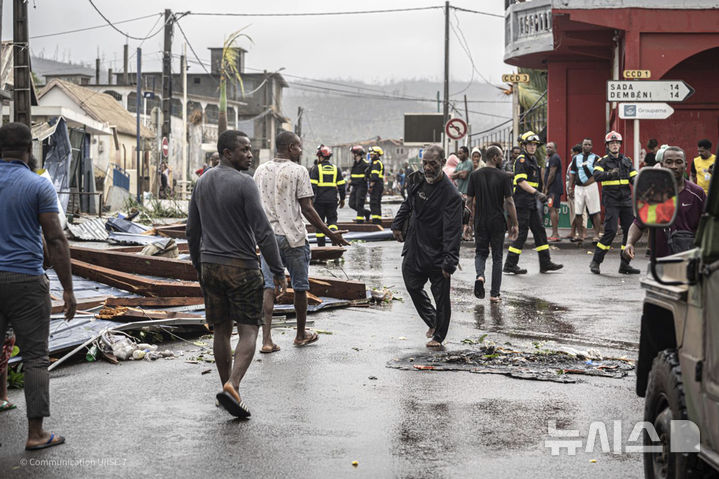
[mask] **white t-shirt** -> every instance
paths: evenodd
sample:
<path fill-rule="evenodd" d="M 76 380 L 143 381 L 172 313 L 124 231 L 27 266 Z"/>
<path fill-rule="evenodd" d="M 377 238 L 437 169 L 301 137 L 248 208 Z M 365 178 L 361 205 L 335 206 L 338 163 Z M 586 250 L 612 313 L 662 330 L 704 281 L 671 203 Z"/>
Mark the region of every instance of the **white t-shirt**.
<path fill-rule="evenodd" d="M 275 234 L 285 236 L 291 248 L 305 245 L 307 232 L 304 222 L 299 201 L 300 199 L 313 197 L 313 192 L 309 174 L 306 168 L 290 160 L 276 158 L 259 166 L 255 172 L 254 179 L 257 185 L 265 212 Z"/>

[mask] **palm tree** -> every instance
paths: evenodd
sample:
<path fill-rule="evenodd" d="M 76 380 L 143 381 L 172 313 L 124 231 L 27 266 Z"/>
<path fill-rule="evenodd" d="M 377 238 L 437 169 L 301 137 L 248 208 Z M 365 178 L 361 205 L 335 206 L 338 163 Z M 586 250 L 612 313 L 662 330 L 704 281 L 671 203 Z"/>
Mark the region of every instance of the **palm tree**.
<path fill-rule="evenodd" d="M 547 119 L 547 71 L 524 68 L 518 68 L 519 73 L 525 73 L 529 74 L 530 79 L 529 83 L 524 84 L 520 83 L 516 84 L 519 97 L 519 103 L 521 108 L 520 125 L 520 132 L 531 130 L 542 136 L 544 134 L 546 137 Z M 543 164 L 546 153 L 544 146 L 540 146 L 536 155 L 541 166 Z"/>
<path fill-rule="evenodd" d="M 220 76 L 219 108 L 218 125 L 218 135 L 227 130 L 227 82 L 238 82 L 241 92 L 243 98 L 244 96 L 244 88 L 243 81 L 238 66 L 238 57 L 240 53 L 236 48 L 235 44 L 239 38 L 244 37 L 252 42 L 251 38 L 242 32 L 246 27 L 243 28 L 229 35 L 223 45 L 221 61 L 219 66 Z"/>

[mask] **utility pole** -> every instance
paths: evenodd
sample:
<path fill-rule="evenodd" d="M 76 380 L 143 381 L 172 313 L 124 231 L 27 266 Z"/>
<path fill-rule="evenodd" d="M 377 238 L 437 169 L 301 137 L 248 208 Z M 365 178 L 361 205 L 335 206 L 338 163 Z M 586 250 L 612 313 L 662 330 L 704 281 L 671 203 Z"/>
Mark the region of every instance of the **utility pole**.
<path fill-rule="evenodd" d="M 163 137 L 167 138 L 169 145 L 171 132 L 171 111 L 172 89 L 172 74 L 171 70 L 172 62 L 172 45 L 173 27 L 172 12 L 169 8 L 164 11 L 165 18 L 164 35 L 163 64 L 163 70 L 162 77 L 163 81 L 162 102 L 163 123 L 161 131 Z"/>
<path fill-rule="evenodd" d="M 449 119 L 449 13 L 450 5 L 449 1 L 445 1 L 445 27 L 444 50 L 444 93 L 443 116 L 443 135 L 444 133 L 444 127 Z M 444 144 L 448 146 L 448 142 L 446 138 Z"/>
<path fill-rule="evenodd" d="M 100 58 L 98 57 L 96 58 L 95 71 L 95 84 L 98 85 L 100 84 Z"/>
<path fill-rule="evenodd" d="M 518 144 L 518 141 L 520 133 L 519 129 L 520 119 L 519 87 L 519 83 L 512 83 L 512 114 L 513 122 L 512 120 L 513 129 L 512 127 L 513 132 L 512 145 Z"/>
<path fill-rule="evenodd" d="M 127 43 L 123 47 L 123 70 L 122 85 L 129 85 L 129 53 L 128 49 L 129 47 Z"/>
<path fill-rule="evenodd" d="M 187 48 L 186 42 L 183 47 L 183 54 L 181 58 L 181 68 L 183 92 L 182 113 L 182 193 L 182 198 L 185 199 L 185 194 L 187 190 L 188 161 L 187 150 L 187 93 L 187 58 L 186 54 Z"/>
<path fill-rule="evenodd" d="M 13 0 L 13 39 L 14 69 L 14 89 L 13 93 L 14 109 L 13 121 L 23 123 L 31 128 L 31 79 L 29 51 L 29 33 L 28 24 L 27 3 L 23 0 Z"/>
<path fill-rule="evenodd" d="M 140 104 L 142 95 L 141 90 L 141 48 L 137 48 L 137 58 L 136 81 L 136 155 L 137 159 L 136 172 L 136 180 L 137 200 L 140 205 L 143 201 L 142 195 L 141 156 Z"/>
<path fill-rule="evenodd" d="M 303 107 L 299 106 L 298 109 L 297 123 L 295 127 L 295 132 L 297 136 L 301 138 L 302 134 L 302 123 Z"/>

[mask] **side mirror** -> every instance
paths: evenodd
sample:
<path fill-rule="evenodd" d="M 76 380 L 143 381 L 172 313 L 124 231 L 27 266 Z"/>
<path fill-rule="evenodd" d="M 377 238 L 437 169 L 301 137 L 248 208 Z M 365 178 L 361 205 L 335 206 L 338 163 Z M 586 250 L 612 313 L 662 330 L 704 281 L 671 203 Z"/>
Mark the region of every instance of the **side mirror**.
<path fill-rule="evenodd" d="M 663 168 L 643 168 L 635 179 L 633 204 L 635 217 L 644 225 L 651 228 L 665 228 L 673 225 L 678 209 L 678 190 L 674 176 L 670 170 Z"/>

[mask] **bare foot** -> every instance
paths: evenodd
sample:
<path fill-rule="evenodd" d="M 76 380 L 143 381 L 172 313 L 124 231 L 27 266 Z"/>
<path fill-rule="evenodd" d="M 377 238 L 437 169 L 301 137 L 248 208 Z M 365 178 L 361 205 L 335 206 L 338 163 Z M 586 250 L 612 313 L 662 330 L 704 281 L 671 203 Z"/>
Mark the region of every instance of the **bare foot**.
<path fill-rule="evenodd" d="M 435 340 L 430 340 L 426 345 L 426 347 L 431 348 L 441 348 L 442 346 L 443 345 L 439 342 Z"/>
<path fill-rule="evenodd" d="M 428 338 L 432 338 L 434 334 L 435 330 L 434 328 L 429 328 L 426 333 L 426 337 Z"/>

